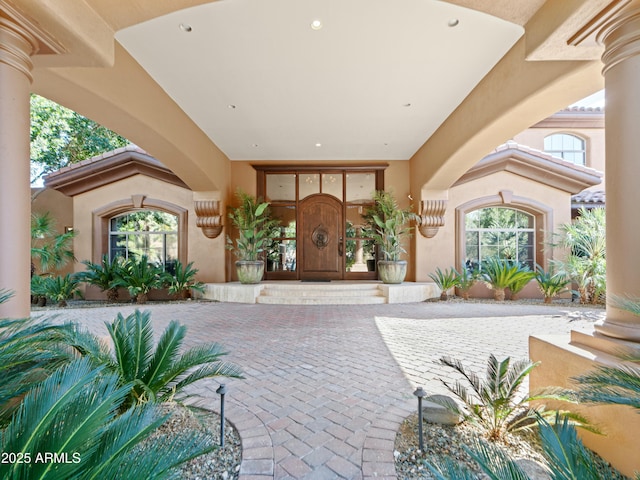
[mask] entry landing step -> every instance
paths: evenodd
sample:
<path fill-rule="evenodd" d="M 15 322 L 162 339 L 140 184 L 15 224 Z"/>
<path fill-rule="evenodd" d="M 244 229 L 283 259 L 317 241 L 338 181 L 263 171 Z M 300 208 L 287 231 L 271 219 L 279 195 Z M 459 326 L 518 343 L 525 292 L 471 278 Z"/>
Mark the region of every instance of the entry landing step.
<path fill-rule="evenodd" d="M 286 281 L 269 281 L 254 285 L 243 285 L 237 282 L 218 284 L 206 284 L 202 298 L 224 302 L 273 304 L 316 305 L 362 304 L 407 303 L 420 302 L 440 296 L 440 291 L 434 283 L 405 282 L 397 285 L 389 285 L 374 281 L 365 281 L 361 282 L 351 281 L 315 282 Z"/>

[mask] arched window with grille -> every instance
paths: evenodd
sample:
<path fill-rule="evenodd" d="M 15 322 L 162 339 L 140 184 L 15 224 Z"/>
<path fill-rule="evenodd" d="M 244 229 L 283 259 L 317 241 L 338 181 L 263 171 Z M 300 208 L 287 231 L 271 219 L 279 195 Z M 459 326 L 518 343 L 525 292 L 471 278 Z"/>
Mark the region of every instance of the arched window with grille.
<path fill-rule="evenodd" d="M 178 217 L 169 213 L 157 210 L 136 210 L 114 216 L 109 219 L 109 254 L 111 258 L 119 255 L 125 258 L 139 258 L 145 254 L 150 262 L 161 266 L 168 271 L 172 271 L 178 255 Z"/>
<path fill-rule="evenodd" d="M 564 133 L 555 133 L 544 138 L 544 151 L 552 155 L 582 166 L 586 165 L 586 144 L 585 140 L 575 135 Z"/>
<path fill-rule="evenodd" d="M 528 266 L 531 270 L 535 270 L 536 236 L 535 216 L 523 211 L 511 208 L 501 207 L 488 207 L 468 212 L 465 216 L 465 265 L 470 268 L 478 268 L 485 259 L 492 258 L 515 261 Z"/>

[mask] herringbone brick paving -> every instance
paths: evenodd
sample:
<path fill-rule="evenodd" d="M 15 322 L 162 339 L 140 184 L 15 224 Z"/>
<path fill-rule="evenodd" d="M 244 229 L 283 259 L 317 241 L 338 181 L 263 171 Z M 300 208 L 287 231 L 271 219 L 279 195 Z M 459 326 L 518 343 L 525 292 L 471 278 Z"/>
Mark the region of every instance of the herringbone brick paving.
<path fill-rule="evenodd" d="M 417 407 L 412 392 L 418 384 L 424 386 L 428 393 L 445 393 L 438 379 L 452 374 L 435 362 L 443 355 L 451 355 L 481 371 L 489 353 L 517 358 L 526 358 L 529 334 L 566 334 L 572 329 L 589 329 L 603 311 L 539 305 L 435 303 L 365 306 L 299 306 L 249 305 L 207 302 L 149 304 L 143 308 L 152 312 L 155 331 L 160 333 L 171 319 L 176 319 L 188 326 L 187 345 L 211 340 L 222 343 L 230 353 L 227 358 L 244 369 L 245 380 L 224 379 L 228 388 L 227 416 L 240 432 L 243 448 L 241 479 L 345 479 L 394 478 L 393 445 L 397 428 L 404 418 Z M 104 324 L 120 312 L 126 315 L 135 309 L 131 304 L 99 308 L 57 310 L 58 320 L 74 320 L 105 336 Z M 200 403 L 216 410 L 219 402 L 216 381 L 202 381 L 193 391 Z"/>

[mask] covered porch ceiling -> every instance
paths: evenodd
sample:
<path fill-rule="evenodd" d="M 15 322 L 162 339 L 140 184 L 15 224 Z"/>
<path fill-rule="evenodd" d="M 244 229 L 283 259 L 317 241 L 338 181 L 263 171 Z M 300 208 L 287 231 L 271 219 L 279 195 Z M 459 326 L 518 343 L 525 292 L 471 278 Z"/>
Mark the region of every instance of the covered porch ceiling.
<path fill-rule="evenodd" d="M 435 187 L 453 183 L 451 174 L 445 173 L 449 161 L 460 174 L 500 143 L 531 124 L 602 87 L 599 66 L 600 49 L 587 25 L 600 22 L 629 1 L 589 0 L 560 2 L 540 0 L 448 0 L 261 0 L 176 0 L 168 3 L 139 0 L 80 0 L 63 4 L 39 0 L 0 0 L 0 4 L 11 5 L 52 35 L 62 47 L 60 55 L 44 51 L 34 58 L 34 90 L 121 133 L 162 161 L 195 190 L 212 190 L 229 181 L 228 160 L 311 161 L 412 160 L 415 190 L 436 177 Z M 541 105 L 539 95 L 546 92 L 547 100 Z"/>

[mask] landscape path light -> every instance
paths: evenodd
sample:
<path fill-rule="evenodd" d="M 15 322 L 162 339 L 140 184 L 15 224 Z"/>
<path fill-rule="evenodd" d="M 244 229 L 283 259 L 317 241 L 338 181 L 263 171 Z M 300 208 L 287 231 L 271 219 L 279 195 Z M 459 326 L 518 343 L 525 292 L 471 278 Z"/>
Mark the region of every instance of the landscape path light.
<path fill-rule="evenodd" d="M 422 399 L 427 395 L 423 388 L 420 385 L 413 393 L 418 399 L 418 424 L 419 446 L 420 452 L 424 452 L 423 429 L 423 418 Z"/>
<path fill-rule="evenodd" d="M 222 383 L 217 389 L 216 393 L 220 395 L 220 447 L 223 448 L 225 440 L 224 438 L 225 430 L 225 413 L 224 409 L 226 389 L 226 385 Z"/>

